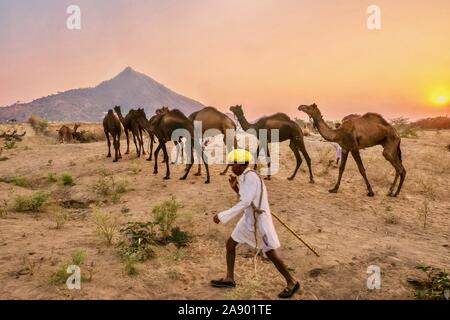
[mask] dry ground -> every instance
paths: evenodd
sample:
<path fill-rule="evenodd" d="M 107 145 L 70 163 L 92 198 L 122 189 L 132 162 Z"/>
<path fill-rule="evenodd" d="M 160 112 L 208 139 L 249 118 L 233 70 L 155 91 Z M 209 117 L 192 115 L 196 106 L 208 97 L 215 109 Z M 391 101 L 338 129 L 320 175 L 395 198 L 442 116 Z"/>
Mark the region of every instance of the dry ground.
<path fill-rule="evenodd" d="M 269 262 L 258 259 L 255 277 L 251 249 L 244 246 L 238 248 L 236 278 L 239 286 L 233 290 L 222 290 L 209 287 L 209 280 L 223 275 L 225 268 L 224 244 L 237 219 L 225 226 L 215 225 L 212 220 L 213 214 L 230 206 L 237 200 L 224 177 L 219 175 L 222 166 L 211 166 L 212 184 L 204 185 L 204 177 L 190 175 L 186 181 L 179 181 L 183 166 L 172 167 L 172 179 L 164 182 L 162 165 L 158 176 L 152 174 L 152 162 L 136 159 L 134 154 L 125 157 L 117 164 L 106 158 L 106 142 L 86 144 L 56 144 L 52 139 L 28 134 L 14 149 L 4 150 L 1 156 L 10 158 L 0 162 L 0 177 L 4 181 L 17 176 L 26 177 L 30 182 L 29 187 L 19 187 L 12 183 L 0 182 L 0 201 L 3 216 L 0 220 L 0 299 L 198 299 L 274 299 L 285 283 Z M 275 221 L 282 245 L 281 254 L 290 268 L 302 282 L 303 287 L 295 299 L 413 299 L 414 292 L 407 282 L 408 276 L 420 276 L 414 267 L 419 263 L 450 269 L 450 255 L 450 152 L 445 148 L 450 142 L 450 131 L 422 131 L 417 139 L 402 139 L 402 150 L 407 176 L 403 191 L 397 199 L 384 196 L 393 178 L 393 168 L 382 158 L 380 146 L 362 151 L 362 156 L 376 195 L 373 199 L 367 197 L 364 183 L 353 160 L 349 159 L 339 193 L 330 195 L 327 190 L 333 185 L 337 175 L 337 168 L 327 165 L 334 157 L 334 148 L 316 136 L 306 138 L 306 146 L 312 158 L 316 184 L 309 184 L 304 162 L 294 182 L 285 180 L 292 170 L 294 158 L 286 143 L 281 144 L 281 172 L 267 183 L 271 208 L 321 252 L 319 259 Z M 90 217 L 94 208 L 121 218 L 121 222 L 151 220 L 151 207 L 173 194 L 182 205 L 176 224 L 195 235 L 189 247 L 179 250 L 171 246 L 156 248 L 156 258 L 138 265 L 139 275 L 132 277 L 126 274 L 114 246 L 107 246 L 97 234 Z M 93 274 L 91 281 L 83 281 L 81 290 L 70 291 L 63 285 L 51 285 L 50 276 L 77 248 L 87 253 L 84 271 Z M 18 195 L 29 194 L 37 190 L 51 192 L 51 204 L 37 216 L 13 211 L 15 199 Z M 92 190 L 104 172 L 113 172 L 115 181 L 126 182 L 127 189 L 118 202 L 105 201 Z M 366 286 L 368 265 L 378 265 L 382 272 L 381 290 L 368 290 Z M 59 175 L 67 173 L 75 178 L 74 186 L 63 186 L 61 182 L 47 182 L 49 172 Z M 66 212 L 70 218 L 62 228 L 56 230 L 53 212 Z M 58 204 L 68 200 L 76 200 L 87 207 L 63 209 Z"/>

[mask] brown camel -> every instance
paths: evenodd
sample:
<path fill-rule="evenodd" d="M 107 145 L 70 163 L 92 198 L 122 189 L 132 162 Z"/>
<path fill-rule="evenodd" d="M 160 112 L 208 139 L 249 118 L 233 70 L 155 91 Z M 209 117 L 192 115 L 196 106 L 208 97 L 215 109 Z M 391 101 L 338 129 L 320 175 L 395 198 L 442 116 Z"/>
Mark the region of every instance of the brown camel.
<path fill-rule="evenodd" d="M 328 192 L 335 193 L 338 191 L 346 163 L 349 151 L 351 153 L 367 186 L 368 192 L 367 196 L 374 196 L 374 193 L 369 182 L 358 150 L 378 145 L 383 146 L 383 155 L 391 164 L 394 168 L 396 172 L 395 178 L 389 190 L 388 195 L 396 197 L 400 191 L 406 175 L 406 171 L 402 164 L 402 159 L 400 145 L 401 139 L 394 127 L 389 124 L 381 115 L 374 113 L 367 113 L 361 116 L 357 115 L 352 115 L 345 117 L 339 128 L 335 129 L 330 128 L 323 119 L 322 115 L 316 104 L 299 106 L 298 110 L 302 111 L 309 115 L 314 121 L 314 125 L 322 136 L 326 140 L 338 143 L 342 148 L 342 157 L 339 172 L 339 176 L 335 187 Z M 395 184 L 400 176 L 400 181 L 396 192 L 394 193 Z"/>
<path fill-rule="evenodd" d="M 104 132 L 107 139 L 108 153 L 107 157 L 111 157 L 111 152 L 110 150 L 111 146 L 110 135 L 113 140 L 113 144 L 115 151 L 115 157 L 113 162 L 117 162 L 119 158 L 122 158 L 120 147 L 121 130 L 122 132 L 120 120 L 115 116 L 113 110 L 109 109 L 107 114 L 104 118 L 103 122 Z"/>
<path fill-rule="evenodd" d="M 170 141 L 179 142 L 181 137 L 172 138 L 172 137 L 175 130 L 180 129 L 187 131 L 185 138 L 191 141 L 191 145 L 190 150 L 191 160 L 187 167 L 181 180 L 185 180 L 193 164 L 193 146 L 199 154 L 201 153 L 207 175 L 205 183 L 209 183 L 210 181 L 209 169 L 199 142 L 194 140 L 194 127 L 193 122 L 177 109 L 169 110 L 165 108 L 154 117 L 151 120 L 148 124 L 148 130 L 154 133 L 158 139 L 159 143 L 154 153 L 155 162 L 154 167 L 154 174 L 158 174 L 157 157 L 159 152 L 162 148 L 164 154 L 164 158 L 166 165 L 166 175 L 163 179 L 170 179 L 169 158 L 166 146 L 166 142 Z"/>
<path fill-rule="evenodd" d="M 205 137 L 205 132 L 211 129 L 215 129 L 224 135 L 223 141 L 227 148 L 227 155 L 233 148 L 236 149 L 237 147 L 237 142 L 235 134 L 236 130 L 235 123 L 226 115 L 213 107 L 209 106 L 202 109 L 191 114 L 188 118 L 192 121 L 200 121 L 202 124 L 202 138 L 205 138 L 213 136 L 212 133 L 208 134 Z M 226 135 L 228 129 L 233 131 L 232 139 L 233 137 L 233 147 L 227 143 L 227 137 Z M 201 165 L 199 162 L 198 167 L 198 172 L 194 175 L 201 175 Z M 230 165 L 227 165 L 225 169 L 221 174 L 222 175 L 226 174 Z"/>
<path fill-rule="evenodd" d="M 311 165 L 311 160 L 307 152 L 303 139 L 303 134 L 301 129 L 298 124 L 290 119 L 290 117 L 283 113 L 277 113 L 270 116 L 260 118 L 256 123 L 250 124 L 246 119 L 243 112 L 242 106 L 239 105 L 230 107 L 230 109 L 237 118 L 242 128 L 246 131 L 253 128 L 256 132 L 256 137 L 260 140 L 259 133 L 259 129 L 267 129 L 268 141 L 267 146 L 261 146 L 264 148 L 266 157 L 270 157 L 268 145 L 271 141 L 271 130 L 279 130 L 279 143 L 290 139 L 290 147 L 296 159 L 296 167 L 292 175 L 287 180 L 293 180 L 302 162 L 302 159 L 299 152 L 299 149 L 303 155 L 308 166 L 309 172 L 310 183 L 314 183 Z M 257 157 L 258 157 L 260 147 L 257 150 Z M 270 180 L 270 175 L 265 179 Z M 270 167 L 270 161 L 269 163 L 269 169 Z"/>
<path fill-rule="evenodd" d="M 143 129 L 139 123 L 137 116 L 136 110 L 132 109 L 129 111 L 125 118 L 123 116 L 121 112 L 121 106 L 115 106 L 114 109 L 121 122 L 123 126 L 127 141 L 127 149 L 125 154 L 129 154 L 129 132 L 131 132 L 133 137 L 133 141 L 135 145 L 138 157 L 140 157 L 142 150 L 142 154 L 146 154 L 143 147 L 143 138 L 142 133 Z"/>
<path fill-rule="evenodd" d="M 74 123 L 74 128 L 72 129 L 65 125 L 63 125 L 58 131 L 57 129 L 60 143 L 63 143 L 64 141 L 67 143 L 71 142 L 74 139 L 77 132 L 77 130 L 80 126 L 79 122 L 78 124 L 77 122 L 75 125 Z"/>

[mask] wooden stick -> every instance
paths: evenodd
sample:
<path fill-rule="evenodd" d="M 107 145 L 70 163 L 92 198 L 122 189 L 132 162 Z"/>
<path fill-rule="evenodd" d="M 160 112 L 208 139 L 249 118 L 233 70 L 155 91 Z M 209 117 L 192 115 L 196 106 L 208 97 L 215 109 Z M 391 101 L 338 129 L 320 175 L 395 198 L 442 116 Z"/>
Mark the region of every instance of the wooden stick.
<path fill-rule="evenodd" d="M 274 213 L 272 212 L 271 214 L 285 227 L 298 239 L 309 249 L 318 257 L 320 257 L 319 253 L 306 241 L 291 228 L 285 223 L 281 220 L 281 218 Z"/>

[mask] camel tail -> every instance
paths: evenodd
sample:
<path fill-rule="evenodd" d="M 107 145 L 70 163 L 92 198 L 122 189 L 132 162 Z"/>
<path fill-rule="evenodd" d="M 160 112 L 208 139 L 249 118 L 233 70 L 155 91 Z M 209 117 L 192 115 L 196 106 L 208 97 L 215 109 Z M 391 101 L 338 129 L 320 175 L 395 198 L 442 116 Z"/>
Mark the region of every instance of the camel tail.
<path fill-rule="evenodd" d="M 397 150 L 398 156 L 400 160 L 401 162 L 402 160 L 402 154 L 400 146 L 400 141 L 397 148 Z"/>

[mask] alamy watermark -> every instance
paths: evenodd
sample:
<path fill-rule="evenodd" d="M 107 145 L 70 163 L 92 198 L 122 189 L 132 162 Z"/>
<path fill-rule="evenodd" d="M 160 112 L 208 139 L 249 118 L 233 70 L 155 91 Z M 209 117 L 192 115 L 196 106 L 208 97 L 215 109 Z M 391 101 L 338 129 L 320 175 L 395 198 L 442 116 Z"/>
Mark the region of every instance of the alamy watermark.
<path fill-rule="evenodd" d="M 81 28 L 81 10 L 79 6 L 77 5 L 71 5 L 67 7 L 66 12 L 69 16 L 66 21 L 66 27 L 70 30 L 80 30 Z"/>
<path fill-rule="evenodd" d="M 379 266 L 375 265 L 369 265 L 367 269 L 367 274 L 369 274 L 369 276 L 367 279 L 367 287 L 369 290 L 380 289 L 381 289 L 381 270 Z"/>

